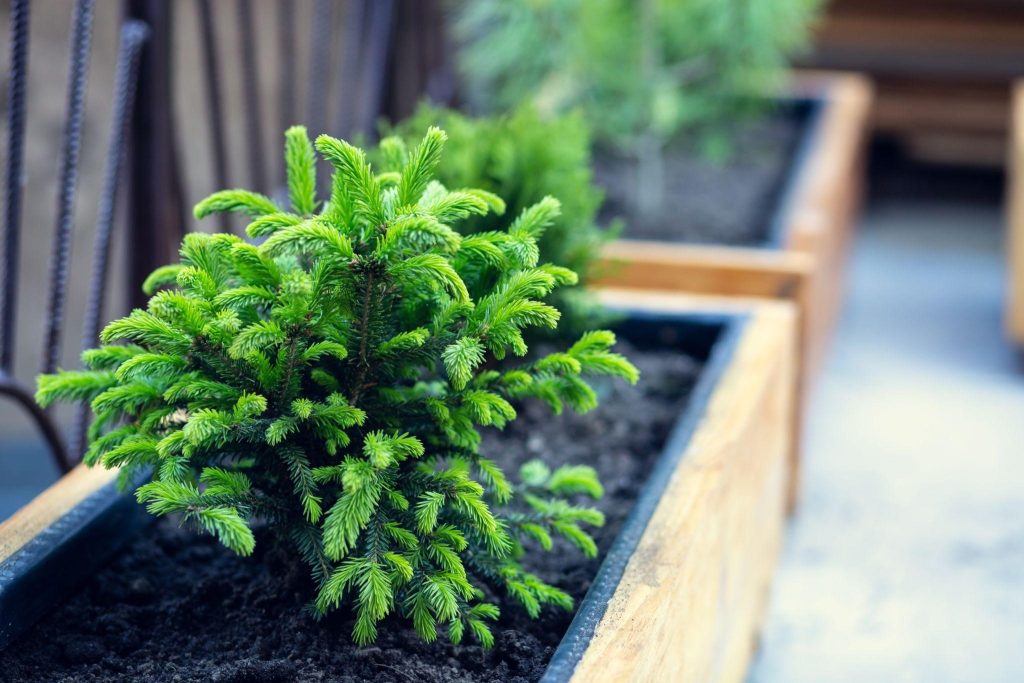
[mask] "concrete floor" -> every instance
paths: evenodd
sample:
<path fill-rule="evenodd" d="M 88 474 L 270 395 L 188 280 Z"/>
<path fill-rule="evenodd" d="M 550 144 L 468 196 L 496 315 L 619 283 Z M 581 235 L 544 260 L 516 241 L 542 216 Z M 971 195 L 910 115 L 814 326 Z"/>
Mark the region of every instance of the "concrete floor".
<path fill-rule="evenodd" d="M 996 206 L 931 202 L 876 203 L 862 225 L 851 266 L 847 304 L 830 359 L 815 392 L 809 421 L 803 505 L 792 527 L 774 589 L 768 620 L 749 683 L 893 682 L 965 683 L 1024 681 L 1024 374 L 1001 332 L 1001 307 L 1003 299 L 1002 216 Z"/>

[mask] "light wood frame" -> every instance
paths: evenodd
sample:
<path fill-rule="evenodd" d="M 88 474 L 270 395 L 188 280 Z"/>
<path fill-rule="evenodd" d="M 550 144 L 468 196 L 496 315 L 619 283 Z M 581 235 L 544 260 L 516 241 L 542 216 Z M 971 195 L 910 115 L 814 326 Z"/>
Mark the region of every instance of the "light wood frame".
<path fill-rule="evenodd" d="M 656 503 L 609 594 L 601 595 L 604 566 L 554 657 L 543 682 L 597 683 L 626 681 L 743 682 L 755 648 L 784 531 L 789 488 L 797 317 L 791 303 L 763 303 L 729 309 L 747 316 L 729 362 L 703 405 L 691 436 L 677 446 L 682 449 Z M 691 310 L 709 312 L 717 310 L 711 301 L 698 302 L 670 294 L 609 291 L 602 296 L 607 303 L 647 311 Z"/>

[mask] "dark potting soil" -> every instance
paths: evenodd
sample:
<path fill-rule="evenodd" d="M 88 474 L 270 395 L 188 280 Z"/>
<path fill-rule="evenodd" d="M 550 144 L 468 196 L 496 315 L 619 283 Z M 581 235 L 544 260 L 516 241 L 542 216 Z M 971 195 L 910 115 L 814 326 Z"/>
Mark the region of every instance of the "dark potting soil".
<path fill-rule="evenodd" d="M 11 683 L 118 681 L 257 683 L 308 681 L 405 683 L 476 682 L 512 683 L 538 680 L 571 621 L 572 613 L 547 608 L 539 620 L 530 620 L 519 606 L 497 597 L 502 615 L 493 625 L 496 644 L 489 652 L 468 641 L 456 647 L 443 638 L 428 645 L 400 620 L 382 622 L 378 641 L 371 647 L 355 647 L 349 638 L 354 619 L 340 611 L 317 624 L 303 610 L 313 591 L 304 568 L 291 565 L 259 535 L 254 557 L 238 558 L 208 536 L 196 534 L 165 519 L 148 528 L 74 596 L 0 654 L 0 680 Z M 607 492 L 598 505 L 606 514 L 608 523 L 594 534 L 603 557 L 617 535 L 700 370 L 699 362 L 680 353 L 625 351 L 643 372 L 641 382 L 633 388 L 620 381 L 599 386 L 602 406 L 586 415 L 565 414 L 556 418 L 537 402 L 521 406 L 520 417 L 503 433 L 487 434 L 484 447 L 512 473 L 529 458 L 542 457 L 550 464 L 587 463 L 597 468 Z M 589 560 L 563 542 L 557 543 L 552 553 L 534 552 L 527 568 L 570 593 L 579 603 L 595 575 L 601 559 Z"/>
<path fill-rule="evenodd" d="M 690 145 L 678 144 L 665 149 L 662 202 L 651 213 L 641 213 L 635 208 L 637 164 L 634 158 L 610 153 L 595 155 L 595 179 L 607 193 L 602 215 L 609 218 L 619 217 L 625 220 L 624 238 L 737 246 L 758 246 L 769 240 L 772 218 L 779 205 L 807 120 L 792 110 L 783 108 L 743 126 L 732 140 L 730 156 L 724 161 L 713 161 Z"/>

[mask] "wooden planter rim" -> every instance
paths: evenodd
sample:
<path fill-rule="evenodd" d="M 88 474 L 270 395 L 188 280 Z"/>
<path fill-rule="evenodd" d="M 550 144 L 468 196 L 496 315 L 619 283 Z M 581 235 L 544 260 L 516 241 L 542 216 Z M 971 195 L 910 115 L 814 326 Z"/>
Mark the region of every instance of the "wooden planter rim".
<path fill-rule="evenodd" d="M 744 313 L 718 313 L 704 312 L 675 315 L 660 312 L 631 310 L 630 317 L 636 319 L 666 321 L 683 317 L 689 322 L 711 326 L 720 326 L 721 330 L 685 407 L 672 430 L 633 507 L 602 563 L 590 588 L 581 602 L 572 622 L 552 657 L 541 683 L 561 683 L 570 681 L 608 607 L 610 602 L 675 470 L 689 451 L 687 447 L 701 423 L 713 393 L 733 358 L 749 316 Z"/>
<path fill-rule="evenodd" d="M 830 102 L 831 92 L 835 87 L 834 83 L 824 82 L 814 91 L 777 99 L 781 102 L 791 102 L 800 107 L 806 107 L 808 111 L 796 148 L 791 157 L 779 197 L 773 209 L 766 240 L 753 248 L 784 249 L 792 239 L 791 233 L 794 228 L 793 216 L 799 205 L 800 195 L 805 185 L 805 179 L 812 166 L 811 162 L 817 147 L 823 138 L 824 123 Z"/>
<path fill-rule="evenodd" d="M 145 513 L 132 497 L 118 494 L 115 484 L 116 472 L 99 468 L 90 469 L 81 464 L 0 525 L 0 650 L 7 646 L 21 631 L 52 606 L 53 600 L 67 595 L 79 582 L 83 574 L 107 557 L 109 552 L 146 522 Z"/>

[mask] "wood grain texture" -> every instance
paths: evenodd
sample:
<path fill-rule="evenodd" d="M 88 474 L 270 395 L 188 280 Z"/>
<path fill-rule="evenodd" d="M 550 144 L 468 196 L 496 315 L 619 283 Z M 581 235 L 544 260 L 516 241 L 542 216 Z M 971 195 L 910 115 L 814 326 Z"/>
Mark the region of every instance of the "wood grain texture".
<path fill-rule="evenodd" d="M 70 472 L 48 488 L 0 525 L 0 562 L 3 562 L 43 531 L 81 502 L 117 477 L 117 470 L 109 470 L 99 467 L 91 469 L 80 463 Z"/>
<path fill-rule="evenodd" d="M 1015 82 L 1013 97 L 1012 124 L 1012 139 L 1008 155 L 1009 180 L 1008 235 L 1007 245 L 1008 255 L 1009 284 L 1006 308 L 1006 326 L 1008 335 L 1014 343 L 1024 346 L 1024 79 Z"/>
<path fill-rule="evenodd" d="M 598 267 L 601 273 L 596 280 L 599 285 L 656 290 L 673 290 L 698 293 L 790 299 L 798 297 L 805 280 L 813 268 L 813 260 L 806 255 L 777 249 L 745 248 L 633 240 L 616 240 L 605 249 Z"/>
<path fill-rule="evenodd" d="M 641 307 L 645 310 L 668 312 L 681 310 L 698 313 L 723 313 L 748 315 L 777 307 L 784 313 L 790 310 L 798 322 L 796 310 L 791 302 L 771 301 L 762 298 L 691 294 L 666 291 L 643 291 L 619 288 L 603 288 L 597 291 L 599 300 L 609 307 L 627 310 Z M 800 498 L 802 467 L 803 416 L 805 409 L 802 393 L 800 370 L 799 335 L 795 342 L 794 363 L 795 369 L 791 377 L 789 432 L 790 453 L 789 477 L 787 487 L 787 508 L 790 513 L 795 512 Z"/>
<path fill-rule="evenodd" d="M 639 681 L 705 681 L 742 682 L 754 650 L 785 526 L 796 335 L 796 311 L 791 304 L 771 303 L 754 307 L 730 365 L 712 394 L 708 407 L 666 489 L 572 679 L 576 683 Z M 631 307 L 672 311 L 671 295 L 612 291 L 602 296 L 610 303 L 628 295 Z"/>

